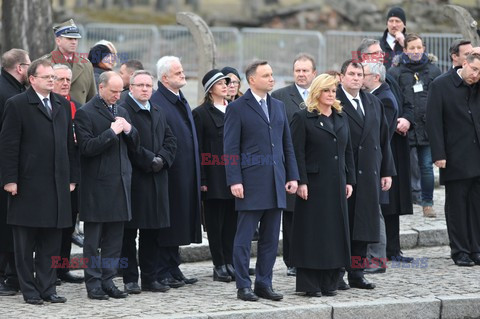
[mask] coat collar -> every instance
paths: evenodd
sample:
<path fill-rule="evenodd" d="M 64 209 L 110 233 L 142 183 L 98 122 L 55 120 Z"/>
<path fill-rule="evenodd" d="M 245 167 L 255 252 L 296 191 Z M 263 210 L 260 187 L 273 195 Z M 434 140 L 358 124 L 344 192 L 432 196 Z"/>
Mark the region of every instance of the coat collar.
<path fill-rule="evenodd" d="M 302 97 L 299 92 L 295 84 L 293 84 L 287 87 L 287 91 L 291 98 L 294 103 L 300 108 L 300 104 L 304 102 Z"/>
<path fill-rule="evenodd" d="M 310 118 L 315 121 L 315 127 L 324 130 L 333 135 L 336 137 L 338 132 L 341 130 L 344 125 L 344 121 L 342 120 L 343 116 L 343 113 L 338 112 L 337 110 L 333 109 L 332 111 L 332 115 L 331 115 L 334 120 L 334 130 L 331 129 L 330 126 L 325 123 L 320 115 L 321 114 L 316 111 L 312 112 L 308 112 L 307 110 L 306 114 L 307 118 Z"/>
<path fill-rule="evenodd" d="M 100 114 L 104 117 L 110 121 L 115 121 L 115 119 L 113 115 L 108 109 L 108 107 L 98 94 L 97 95 L 93 97 L 91 101 Z"/>
<path fill-rule="evenodd" d="M 1 76 L 17 90 L 18 92 L 22 92 L 26 90 L 26 87 L 22 84 L 13 76 L 7 71 L 2 67 L 1 70 Z"/>
<path fill-rule="evenodd" d="M 267 118 L 260 105 L 253 95 L 250 89 L 248 89 L 242 97 L 246 100 L 246 104 L 254 110 L 267 124 L 273 121 L 275 117 L 275 109 L 273 103 L 273 101 L 269 94 L 267 94 L 266 102 L 270 112 L 269 111 L 270 122 Z"/>
<path fill-rule="evenodd" d="M 50 120 L 54 119 L 58 113 L 62 106 L 61 103 L 60 98 L 63 98 L 52 92 L 50 94 L 50 102 L 52 109 L 52 115 L 50 116 L 45 108 L 43 101 L 41 101 L 36 92 L 32 87 L 29 87 L 25 93 L 26 93 L 27 99 L 29 104 L 33 104 L 34 105 Z"/>
<path fill-rule="evenodd" d="M 124 104 L 131 108 L 134 112 L 138 114 L 140 112 L 144 113 L 146 114 L 147 113 L 152 117 L 153 127 L 156 127 L 156 125 L 159 120 L 160 116 L 160 112 L 159 107 L 155 104 L 153 104 L 151 100 L 149 100 L 150 106 L 150 111 L 140 108 L 140 107 L 132 97 L 128 94 L 127 94 L 125 98 Z"/>
<path fill-rule="evenodd" d="M 219 128 L 224 126 L 224 122 L 225 114 L 216 108 L 213 104 L 209 103 L 206 104 L 206 109 L 209 115 L 217 128 Z"/>

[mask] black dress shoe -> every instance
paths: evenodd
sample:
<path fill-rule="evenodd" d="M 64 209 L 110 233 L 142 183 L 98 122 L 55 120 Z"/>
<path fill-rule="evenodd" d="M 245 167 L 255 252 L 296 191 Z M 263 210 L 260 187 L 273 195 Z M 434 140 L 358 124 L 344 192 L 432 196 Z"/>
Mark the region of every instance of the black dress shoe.
<path fill-rule="evenodd" d="M 296 267 L 287 267 L 287 276 L 296 276 Z"/>
<path fill-rule="evenodd" d="M 283 299 L 283 295 L 274 291 L 272 288 L 273 287 L 255 287 L 254 292 L 257 296 L 262 298 L 277 301 Z"/>
<path fill-rule="evenodd" d="M 157 281 L 154 281 L 150 283 L 146 283 L 142 282 L 142 289 L 143 291 L 160 292 L 165 292 L 169 290 L 170 288 L 170 286 L 161 284 Z"/>
<path fill-rule="evenodd" d="M 15 289 L 9 286 L 1 281 L 0 282 L 0 296 L 12 296 L 16 294 L 17 292 Z"/>
<path fill-rule="evenodd" d="M 310 297 L 322 297 L 322 293 L 319 291 L 315 292 L 307 292 L 306 291 L 305 296 Z"/>
<path fill-rule="evenodd" d="M 129 294 L 140 294 L 141 292 L 141 290 L 137 282 L 131 282 L 124 284 L 124 291 Z"/>
<path fill-rule="evenodd" d="M 476 265 L 480 265 L 480 253 L 474 253 L 470 254 L 470 258 Z"/>
<path fill-rule="evenodd" d="M 72 236 L 72 243 L 73 243 L 78 246 L 82 248 L 84 243 L 84 238 L 83 234 L 75 233 L 73 233 Z"/>
<path fill-rule="evenodd" d="M 51 295 L 44 298 L 42 299 L 45 301 L 53 303 L 64 303 L 68 300 L 64 297 L 61 297 L 56 294 L 51 294 Z"/>
<path fill-rule="evenodd" d="M 44 301 L 40 298 L 29 298 L 25 299 L 25 302 L 29 304 L 36 305 L 43 305 Z"/>
<path fill-rule="evenodd" d="M 104 290 L 108 295 L 110 297 L 117 299 L 126 298 L 128 295 L 129 294 L 125 292 L 120 290 L 115 286 L 112 286 L 112 287 L 104 289 Z"/>
<path fill-rule="evenodd" d="M 80 275 L 73 274 L 73 273 L 69 271 L 65 273 L 58 273 L 57 276 L 59 279 L 65 282 L 72 283 L 80 283 L 84 282 L 84 277 Z"/>
<path fill-rule="evenodd" d="M 338 294 L 336 290 L 322 290 L 321 293 L 322 295 L 327 296 L 336 296 Z"/>
<path fill-rule="evenodd" d="M 250 276 L 256 275 L 255 274 L 255 268 L 249 268 L 248 272 Z"/>
<path fill-rule="evenodd" d="M 340 278 L 337 285 L 337 289 L 340 290 L 349 290 L 351 287 L 345 282 L 343 278 Z"/>
<path fill-rule="evenodd" d="M 198 279 L 193 277 L 191 278 L 186 278 L 183 274 L 177 275 L 172 275 L 173 278 L 179 281 L 183 281 L 186 284 L 193 284 L 199 281 L 198 280 Z"/>
<path fill-rule="evenodd" d="M 109 298 L 109 297 L 102 288 L 95 288 L 87 292 L 88 298 L 92 299 L 101 300 L 108 300 Z"/>
<path fill-rule="evenodd" d="M 378 267 L 376 268 L 366 268 L 364 269 L 364 273 L 369 274 L 375 274 L 384 273 L 386 272 L 386 268 Z"/>
<path fill-rule="evenodd" d="M 393 255 L 387 258 L 387 260 L 395 262 L 410 263 L 412 263 L 414 259 L 413 257 L 408 257 L 404 256 L 400 253 L 397 255 Z"/>
<path fill-rule="evenodd" d="M 56 286 L 60 286 L 61 284 L 61 279 L 60 278 L 56 278 L 55 284 Z"/>
<path fill-rule="evenodd" d="M 168 286 L 172 288 L 179 288 L 185 286 L 185 282 L 184 281 L 180 281 L 173 278 L 165 278 L 160 281 L 160 283 L 163 285 Z"/>
<path fill-rule="evenodd" d="M 252 290 L 251 288 L 242 288 L 237 290 L 237 298 L 246 301 L 257 301 L 259 298 Z"/>
<path fill-rule="evenodd" d="M 463 253 L 460 253 L 454 260 L 455 264 L 458 266 L 466 267 L 470 267 L 475 265 L 475 263 L 467 254 Z"/>
<path fill-rule="evenodd" d="M 235 269 L 232 264 L 226 264 L 226 268 L 229 275 L 231 276 L 232 280 L 235 280 L 236 276 L 236 272 Z"/>
<path fill-rule="evenodd" d="M 223 266 L 214 267 L 213 270 L 213 280 L 215 281 L 228 282 L 226 283 L 231 282 L 232 279 L 230 275 L 229 275 L 225 265 L 221 265 Z"/>
<path fill-rule="evenodd" d="M 370 283 L 369 281 L 362 277 L 358 278 L 349 278 L 349 283 L 350 287 L 354 288 L 363 289 L 373 289 L 377 286 L 373 283 Z"/>

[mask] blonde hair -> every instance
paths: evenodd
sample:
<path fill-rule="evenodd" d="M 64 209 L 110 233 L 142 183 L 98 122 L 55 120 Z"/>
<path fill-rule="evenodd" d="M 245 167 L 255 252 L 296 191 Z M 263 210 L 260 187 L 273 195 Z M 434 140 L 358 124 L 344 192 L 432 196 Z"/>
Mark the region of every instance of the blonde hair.
<path fill-rule="evenodd" d="M 334 76 L 325 73 L 317 76 L 313 81 L 310 87 L 309 91 L 310 91 L 306 101 L 304 103 L 308 112 L 318 111 L 320 114 L 321 112 L 319 105 L 319 99 L 321 95 L 325 89 L 330 89 L 333 85 L 336 89 L 338 82 Z M 342 107 L 339 100 L 336 99 L 332 106 L 336 110 L 339 112 L 342 112 Z"/>

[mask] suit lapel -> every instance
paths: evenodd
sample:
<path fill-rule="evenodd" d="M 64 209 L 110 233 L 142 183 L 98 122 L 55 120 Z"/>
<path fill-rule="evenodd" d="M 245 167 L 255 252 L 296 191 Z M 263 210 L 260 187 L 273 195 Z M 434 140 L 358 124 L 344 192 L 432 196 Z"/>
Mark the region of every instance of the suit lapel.
<path fill-rule="evenodd" d="M 320 116 L 320 114 L 316 112 L 307 112 L 307 118 L 309 118 L 315 121 L 315 122 L 314 126 L 331 134 L 336 137 L 336 133 L 332 130 L 328 124 L 329 123 L 325 123 L 322 116 Z"/>
<path fill-rule="evenodd" d="M 249 89 L 246 93 L 246 97 L 245 97 L 247 105 L 253 109 L 268 125 L 269 122 L 265 114 L 261 108 L 260 104 L 259 104 Z M 268 101 L 268 96 L 267 99 Z"/>
<path fill-rule="evenodd" d="M 50 101 L 52 108 L 52 119 L 55 118 L 62 106 L 61 102 L 58 97 L 51 93 L 50 96 L 51 97 Z"/>
<path fill-rule="evenodd" d="M 364 125 L 364 119 L 362 122 L 362 120 L 354 107 L 343 91 L 343 88 L 339 84 L 337 91 L 337 96 L 341 103 L 345 112 L 357 125 L 363 129 Z"/>
<path fill-rule="evenodd" d="M 212 105 L 209 105 L 206 109 L 209 115 L 217 128 L 223 127 L 224 125 L 224 113 L 223 113 Z"/>
<path fill-rule="evenodd" d="M 50 121 L 52 118 L 48 113 L 43 102 L 40 99 L 36 93 L 33 89 L 34 88 L 29 88 L 27 91 L 27 95 L 28 101 L 29 103 L 35 105 Z M 50 102 L 52 104 L 53 104 L 51 100 Z"/>
<path fill-rule="evenodd" d="M 360 96 L 364 109 L 365 112 L 364 117 L 364 127 L 360 141 L 361 143 L 364 140 L 372 128 L 373 126 L 376 114 L 375 113 L 375 108 L 371 107 L 371 104 L 373 104 L 373 101 L 362 91 L 360 91 Z"/>
<path fill-rule="evenodd" d="M 100 114 L 101 115 L 110 121 L 115 121 L 115 119 L 111 112 L 107 109 L 107 107 L 98 95 L 93 98 L 95 99 L 94 104 Z"/>
<path fill-rule="evenodd" d="M 294 84 L 289 87 L 289 93 L 292 100 L 297 106 L 300 110 L 300 104 L 304 102 L 303 99 L 295 85 L 296 84 Z"/>

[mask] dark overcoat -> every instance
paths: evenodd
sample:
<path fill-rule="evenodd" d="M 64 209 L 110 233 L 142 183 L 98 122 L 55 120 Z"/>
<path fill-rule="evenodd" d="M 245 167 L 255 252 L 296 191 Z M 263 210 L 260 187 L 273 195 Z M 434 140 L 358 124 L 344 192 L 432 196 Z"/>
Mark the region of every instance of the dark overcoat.
<path fill-rule="evenodd" d="M 129 134 L 121 133 L 117 136 L 110 126 L 115 120 L 104 101 L 97 95 L 77 111 L 75 117 L 75 131 L 80 154 L 81 170 L 81 182 L 79 190 L 79 202 L 80 220 L 87 222 L 114 222 L 129 221 L 131 217 L 131 179 L 132 169 L 127 150 L 136 150 L 139 144 L 139 137 L 137 131 L 133 125 Z M 124 118 L 131 123 L 128 113 L 125 109 L 116 105 L 116 115 Z"/>
<path fill-rule="evenodd" d="M 7 101 L 4 114 L 2 130 L 0 134 L 0 161 L 3 185 L 10 183 L 16 183 L 18 187 L 18 194 L 14 196 L 9 195 L 7 222 L 12 225 L 46 228 L 64 228 L 73 226 L 70 197 L 70 183 L 78 183 L 78 164 L 75 153 L 70 105 L 66 99 L 54 93 L 50 93 L 51 117 L 47 111 L 44 105 L 32 87 L 25 92 L 17 95 Z"/>
<path fill-rule="evenodd" d="M 300 110 L 300 105 L 304 102 L 295 84 L 290 85 L 272 92 L 271 96 L 285 103 L 285 107 L 286 113 L 289 124 L 291 125 L 293 119 L 293 115 Z M 287 194 L 287 206 L 286 211 L 293 212 L 295 207 L 296 194 Z"/>
<path fill-rule="evenodd" d="M 318 113 L 303 110 L 293 115 L 292 130 L 292 136 L 300 177 L 299 185 L 306 184 L 308 188 L 308 200 L 297 197 L 292 228 L 292 250 L 290 260 L 293 266 L 311 269 L 332 269 L 344 267 L 350 264 L 350 240 L 346 188 L 346 184 L 355 185 L 355 174 L 354 161 L 347 116 L 343 113 L 333 111 L 331 117 L 334 123 L 333 130 L 328 124 L 324 122 L 325 118 Z"/>
<path fill-rule="evenodd" d="M 196 125 L 200 155 L 201 153 L 201 186 L 207 186 L 208 189 L 205 195 L 205 199 L 234 199 L 226 182 L 225 161 L 222 161 L 223 149 L 223 135 L 225 114 L 216 108 L 210 102 L 206 102 L 193 110 L 193 117 Z"/>
<path fill-rule="evenodd" d="M 224 153 L 228 155 L 231 160 L 226 166 L 227 182 L 229 186 L 236 184 L 243 184 L 244 192 L 244 199 L 236 198 L 236 210 L 241 211 L 275 209 L 286 209 L 286 198 L 285 185 L 287 181 L 298 180 L 298 170 L 291 138 L 289 124 L 287 120 L 284 103 L 267 95 L 267 104 L 269 108 L 269 122 L 260 105 L 249 89 L 244 95 L 230 104 L 227 108 L 225 119 L 224 136 Z"/>
<path fill-rule="evenodd" d="M 24 91 L 26 87 L 19 82 L 10 74 L 2 68 L 0 76 L 0 131 L 1 131 L 3 115 L 5 104 L 8 99 Z M 7 225 L 7 208 L 8 194 L 1 186 L 0 195 L 0 252 L 13 252 L 13 236 L 11 226 Z M 4 185 L 1 180 L 1 172 L 0 175 L 0 185 Z"/>
<path fill-rule="evenodd" d="M 158 106 L 150 102 L 150 111 L 143 109 L 134 101 L 130 95 L 127 95 L 124 102 L 120 106 L 124 107 L 128 112 L 133 126 L 137 129 L 140 139 L 140 146 L 136 152 L 128 152 L 132 163 L 132 220 L 124 225 L 127 228 L 154 229 L 168 227 L 170 226 L 170 215 L 168 198 L 169 194 L 168 183 L 168 169 L 174 161 L 176 149 L 176 139 L 168 125 L 164 114 Z M 161 171 L 154 173 L 151 167 L 154 156 L 161 156 L 165 162 L 164 167 Z"/>
<path fill-rule="evenodd" d="M 480 96 L 478 83 L 473 86 L 467 86 L 455 71 L 451 71 L 444 74 L 433 81 L 429 91 L 427 103 L 427 128 L 430 138 L 433 162 L 446 159 L 446 168 L 440 168 L 440 183 L 444 184 L 448 181 L 467 179 L 480 176 Z"/>
<path fill-rule="evenodd" d="M 159 81 L 157 91 L 152 95 L 151 102 L 156 105 L 158 105 L 165 115 L 172 132 L 177 139 L 177 147 L 175 159 L 168 170 L 169 180 L 170 227 L 160 230 L 158 243 L 164 247 L 187 245 L 191 243 L 200 243 L 202 240 L 201 236 L 200 209 L 200 165 L 197 136 L 195 126 L 190 107 L 188 103 L 180 91 L 180 98 L 170 91 Z"/>
<path fill-rule="evenodd" d="M 396 175 L 394 164 L 390 147 L 388 127 L 383 106 L 378 98 L 371 94 L 360 91 L 360 96 L 365 112 L 363 123 L 357 112 L 345 94 L 340 84 L 337 90 L 337 97 L 341 102 L 344 111 L 348 117 L 356 170 L 356 184 L 352 195 L 348 200 L 349 215 L 354 217 L 350 219 L 351 239 L 359 241 L 374 242 L 379 242 L 379 193 L 381 192 L 380 181 L 381 177 L 387 177 Z"/>

